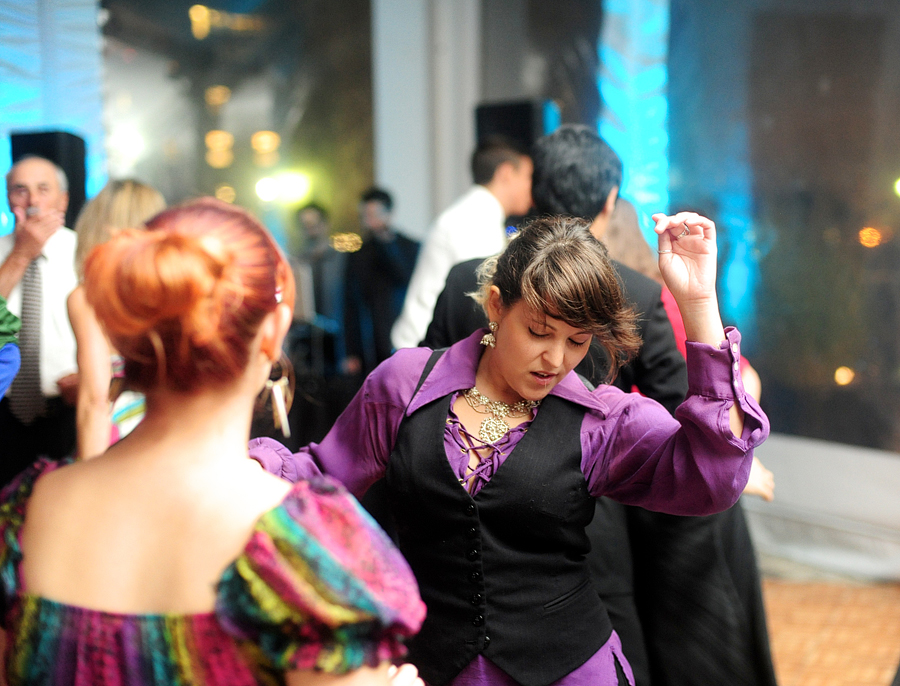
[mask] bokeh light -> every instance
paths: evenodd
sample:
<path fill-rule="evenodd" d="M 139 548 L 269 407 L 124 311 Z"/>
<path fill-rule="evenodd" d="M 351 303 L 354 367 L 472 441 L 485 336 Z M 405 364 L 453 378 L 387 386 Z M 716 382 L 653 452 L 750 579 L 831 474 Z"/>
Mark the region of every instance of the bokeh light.
<path fill-rule="evenodd" d="M 231 97 L 231 89 L 223 85 L 215 85 L 207 88 L 205 92 L 205 101 L 208 107 L 213 110 L 216 110 L 229 101 Z"/>
<path fill-rule="evenodd" d="M 215 197 L 218 199 L 228 203 L 233 203 L 236 198 L 236 192 L 233 186 L 226 184 L 219 184 L 215 190 Z"/>
<path fill-rule="evenodd" d="M 282 201 L 286 203 L 299 203 L 304 201 L 310 196 L 312 185 L 312 180 L 308 174 L 301 172 L 289 172 L 278 176 L 279 196 Z"/>
<path fill-rule="evenodd" d="M 882 243 L 883 239 L 882 232 L 875 228 L 871 227 L 867 227 L 860 230 L 858 235 L 860 244 L 868 248 L 876 247 Z"/>
<path fill-rule="evenodd" d="M 333 235 L 330 240 L 332 247 L 339 252 L 350 253 L 358 251 L 361 247 L 362 243 L 362 239 L 359 234 L 351 232 L 339 233 Z"/>
<path fill-rule="evenodd" d="M 263 130 L 254 133 L 251 137 L 251 146 L 254 151 L 261 154 L 273 152 L 279 148 L 281 140 L 280 136 L 276 132 Z"/>
<path fill-rule="evenodd" d="M 205 143 L 208 149 L 213 150 L 218 150 L 231 149 L 233 146 L 234 138 L 232 134 L 226 131 L 218 130 L 210 130 L 205 137 Z"/>
<path fill-rule="evenodd" d="M 205 156 L 206 161 L 209 166 L 215 169 L 223 169 L 228 167 L 233 163 L 234 159 L 233 151 L 230 149 L 217 149 L 213 150 L 208 150 Z"/>
<path fill-rule="evenodd" d="M 278 181 L 271 177 L 264 177 L 257 182 L 255 188 L 257 196 L 264 202 L 270 202 L 278 198 L 280 189 Z"/>
<path fill-rule="evenodd" d="M 198 40 L 202 40 L 207 37 L 210 31 L 211 24 L 210 15 L 210 11 L 208 7 L 199 4 L 191 6 L 188 12 L 191 23 L 191 30 L 194 37 Z"/>
<path fill-rule="evenodd" d="M 841 386 L 849 385 L 855 379 L 855 373 L 850 367 L 842 366 L 835 370 L 834 377 L 836 383 Z"/>

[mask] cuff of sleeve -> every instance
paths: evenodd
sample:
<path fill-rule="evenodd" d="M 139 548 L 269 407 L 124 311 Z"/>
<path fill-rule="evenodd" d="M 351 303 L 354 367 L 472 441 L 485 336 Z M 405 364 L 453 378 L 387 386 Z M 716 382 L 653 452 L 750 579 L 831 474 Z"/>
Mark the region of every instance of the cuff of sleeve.
<path fill-rule="evenodd" d="M 744 401 L 744 391 L 740 371 L 740 345 L 741 337 L 739 331 L 733 327 L 726 327 L 725 332 L 726 338 L 718 346 L 714 346 L 690 341 L 686 342 L 686 353 L 688 373 L 689 394 L 724 399 L 736 397 L 739 402 Z"/>
<path fill-rule="evenodd" d="M 249 446 L 250 458 L 258 461 L 265 471 L 291 482 L 296 482 L 299 477 L 290 450 L 276 440 L 266 437 L 251 439 Z"/>

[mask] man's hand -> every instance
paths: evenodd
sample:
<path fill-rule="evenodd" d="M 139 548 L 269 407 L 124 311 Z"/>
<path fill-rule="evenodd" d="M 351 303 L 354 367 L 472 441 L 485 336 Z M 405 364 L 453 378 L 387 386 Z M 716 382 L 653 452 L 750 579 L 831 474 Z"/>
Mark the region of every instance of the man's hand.
<path fill-rule="evenodd" d="M 64 213 L 56 210 L 39 210 L 34 207 L 24 208 L 16 206 L 13 210 L 16 220 L 14 234 L 15 241 L 12 253 L 30 262 L 40 254 L 49 238 L 60 228 L 64 225 Z"/>

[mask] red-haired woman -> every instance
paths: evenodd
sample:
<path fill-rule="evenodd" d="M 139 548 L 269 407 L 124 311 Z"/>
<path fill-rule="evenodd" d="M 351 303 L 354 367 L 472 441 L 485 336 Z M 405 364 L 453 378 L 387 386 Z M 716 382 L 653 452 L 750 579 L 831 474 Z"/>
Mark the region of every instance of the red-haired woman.
<path fill-rule="evenodd" d="M 6 676 L 9 683 L 72 684 L 385 684 L 417 682 L 413 668 L 393 669 L 388 663 L 403 653 L 401 640 L 416 631 L 425 613 L 413 577 L 400 555 L 339 485 L 323 479 L 290 484 L 268 474 L 246 456 L 253 401 L 267 382 L 291 319 L 293 288 L 291 270 L 267 231 L 246 212 L 215 200 L 201 200 L 162 212 L 147 223 L 147 232 L 125 231 L 94 250 L 86 260 L 84 281 L 87 300 L 124 362 L 128 384 L 146 394 L 146 418 L 133 432 L 94 460 L 63 465 L 45 460 L 28 469 L 4 491 L 0 508 L 0 616 L 6 631 Z"/>

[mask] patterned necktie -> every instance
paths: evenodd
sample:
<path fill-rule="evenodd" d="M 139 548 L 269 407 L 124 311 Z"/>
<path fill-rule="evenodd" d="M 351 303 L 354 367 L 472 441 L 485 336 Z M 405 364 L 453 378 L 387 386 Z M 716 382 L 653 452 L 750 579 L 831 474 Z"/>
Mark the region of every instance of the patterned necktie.
<path fill-rule="evenodd" d="M 19 344 L 21 360 L 20 369 L 9 390 L 10 411 L 22 424 L 30 424 L 45 412 L 45 399 L 41 390 L 40 359 L 41 308 L 42 301 L 41 288 L 41 275 L 36 257 L 28 266 L 22 280 L 21 327 L 19 334 Z"/>

